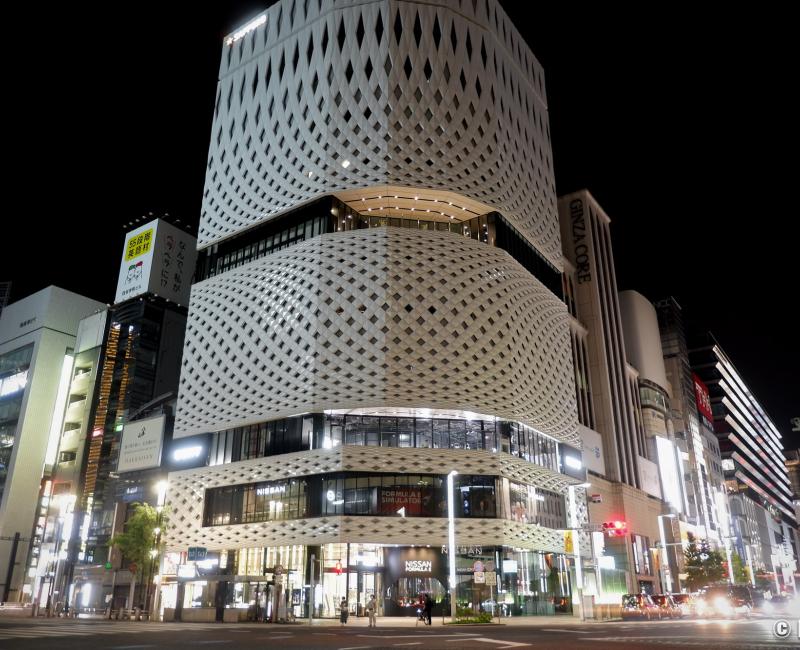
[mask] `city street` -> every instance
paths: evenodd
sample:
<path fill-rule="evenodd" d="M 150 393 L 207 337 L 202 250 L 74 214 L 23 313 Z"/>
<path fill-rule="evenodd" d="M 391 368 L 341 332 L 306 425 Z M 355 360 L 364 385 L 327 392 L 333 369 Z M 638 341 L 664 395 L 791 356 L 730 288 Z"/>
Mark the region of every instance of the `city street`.
<path fill-rule="evenodd" d="M 775 619 L 725 621 L 605 622 L 580 624 L 568 619 L 561 625 L 549 619 L 547 623 L 534 625 L 461 626 L 455 627 L 435 625 L 431 628 L 381 625 L 373 631 L 366 627 L 366 621 L 358 620 L 343 628 L 336 625 L 290 625 L 158 623 L 52 619 L 46 620 L 0 620 L 0 647 L 16 650 L 90 648 L 94 650 L 135 650 L 192 648 L 282 648 L 348 650 L 381 650 L 389 648 L 411 648 L 415 650 L 533 648 L 591 648 L 598 650 L 617 648 L 663 648 L 704 647 L 710 650 L 757 648 L 800 648 L 797 620 L 788 621 L 791 632 L 787 638 L 780 640 L 774 632 Z"/>

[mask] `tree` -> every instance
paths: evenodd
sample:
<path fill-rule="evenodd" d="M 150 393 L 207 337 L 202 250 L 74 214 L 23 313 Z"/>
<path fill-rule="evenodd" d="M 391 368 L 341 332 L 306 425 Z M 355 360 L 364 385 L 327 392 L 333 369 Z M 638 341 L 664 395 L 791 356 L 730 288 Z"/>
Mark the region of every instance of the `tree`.
<path fill-rule="evenodd" d="M 706 539 L 696 541 L 693 535 L 689 535 L 689 544 L 684 551 L 686 562 L 686 569 L 688 574 L 687 585 L 693 591 L 721 580 L 726 575 L 723 553 L 711 550 Z"/>
<path fill-rule="evenodd" d="M 733 551 L 731 554 L 731 559 L 733 572 L 734 584 L 749 584 L 750 582 L 749 570 L 744 564 L 742 559 L 737 552 Z"/>
<path fill-rule="evenodd" d="M 149 504 L 136 502 L 132 504 L 134 512 L 125 524 L 123 532 L 114 536 L 108 543 L 109 548 L 118 547 L 128 565 L 135 564 L 134 580 L 138 575 L 141 584 L 143 577 L 149 574 L 154 557 L 158 553 L 151 553 L 156 550 L 159 554 L 162 550 L 156 548 L 159 526 L 163 535 L 163 522 L 167 519 L 157 509 Z"/>

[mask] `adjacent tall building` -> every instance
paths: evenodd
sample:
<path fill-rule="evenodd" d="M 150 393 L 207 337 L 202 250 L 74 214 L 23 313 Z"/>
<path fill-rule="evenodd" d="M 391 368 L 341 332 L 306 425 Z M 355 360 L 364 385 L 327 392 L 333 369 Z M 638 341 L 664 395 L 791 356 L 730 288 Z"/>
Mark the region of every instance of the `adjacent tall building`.
<path fill-rule="evenodd" d="M 565 276 L 565 291 L 572 315 L 572 338 L 584 462 L 589 471 L 589 515 L 593 523 L 620 521 L 626 524 L 623 535 L 612 537 L 594 533 L 594 551 L 597 563 L 594 591 L 600 602 L 618 603 L 620 594 L 643 591 L 654 593 L 670 588 L 658 548 L 669 536 L 670 519 L 659 519 L 670 511 L 663 502 L 657 455 L 656 437 L 665 431 L 663 420 L 665 390 L 663 372 L 649 350 L 643 350 L 653 339 L 632 348 L 638 360 L 648 362 L 637 369 L 629 363 L 620 297 L 617 286 L 610 232 L 610 219 L 590 193 L 584 190 L 558 198 L 565 257 L 569 262 Z M 648 421 L 643 418 L 643 405 L 647 409 Z"/>
<path fill-rule="evenodd" d="M 456 567 L 458 604 L 487 602 L 492 581 L 507 593 L 503 609 L 511 616 L 571 609 L 573 553 L 589 553 L 586 537 L 565 538 L 562 530 L 585 522 L 582 468 L 567 308 L 561 296 L 561 250 L 542 68 L 497 3 L 410 2 L 298 3 L 279 2 L 224 40 L 199 234 L 199 278 L 192 291 L 174 436 L 213 432 L 208 468 L 170 473 L 171 551 L 207 548 L 206 575 L 164 595 L 165 606 L 186 612 L 193 601 L 246 602 L 265 597 L 251 576 L 266 576 L 269 615 L 306 615 L 313 597 L 305 590 L 312 570 L 321 576 L 313 601 L 317 614 L 333 615 L 342 597 L 356 610 L 374 594 L 384 615 L 412 614 L 417 593 L 428 590 L 441 608 L 448 596 L 447 566 Z M 456 558 L 448 557 L 447 476 L 455 471 Z"/>
<path fill-rule="evenodd" d="M 0 566 L 9 568 L 0 572 L 1 601 L 17 601 L 23 598 L 22 588 L 29 554 L 38 534 L 37 498 L 55 464 L 60 431 L 61 415 L 67 400 L 67 391 L 72 370 L 75 341 L 79 323 L 84 316 L 105 309 L 104 304 L 54 286 L 51 286 L 5 307 L 0 318 Z"/>
<path fill-rule="evenodd" d="M 29 560 L 28 595 L 38 606 L 63 607 L 81 606 L 103 608 L 109 601 L 117 609 L 136 596 L 127 606 L 141 605 L 145 595 L 128 591 L 134 580 L 119 554 L 107 545 L 114 532 L 122 529 L 134 501 L 157 501 L 156 484 L 165 477 L 177 390 L 189 292 L 196 257 L 194 236 L 159 218 L 129 231 L 125 238 L 114 305 L 84 319 L 79 325 L 72 366 L 67 374 L 65 402 L 54 415 L 53 426 L 56 457 L 39 496 L 36 534 Z M 106 601 L 114 583 L 113 599 Z"/>
<path fill-rule="evenodd" d="M 708 388 L 714 429 L 719 441 L 733 519 L 735 542 L 742 558 L 756 554 L 755 563 L 769 572 L 778 590 L 794 590 L 798 556 L 794 531 L 797 527 L 792 488 L 785 464 L 781 434 L 728 356 L 710 333 L 696 339 L 690 350 L 690 361 L 695 372 Z"/>
<path fill-rule="evenodd" d="M 565 255 L 575 269 L 572 283 L 575 301 L 580 320 L 588 331 L 588 370 L 591 376 L 594 427 L 603 437 L 605 471 L 608 478 L 640 489 L 643 484 L 640 459 L 647 459 L 647 448 L 638 402 L 638 389 L 635 372 L 627 362 L 610 233 L 610 219 L 587 190 L 559 197 L 559 208 Z"/>

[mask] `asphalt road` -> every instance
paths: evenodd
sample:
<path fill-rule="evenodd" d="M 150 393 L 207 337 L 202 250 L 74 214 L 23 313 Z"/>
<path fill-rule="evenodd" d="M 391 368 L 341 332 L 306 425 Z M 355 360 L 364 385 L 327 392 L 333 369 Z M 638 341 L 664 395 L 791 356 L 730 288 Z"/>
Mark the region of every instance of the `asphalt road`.
<path fill-rule="evenodd" d="M 370 631 L 362 620 L 343 628 L 332 626 L 313 627 L 290 625 L 158 623 L 48 619 L 0 619 L 0 648 L 18 650 L 87 650 L 148 650 L 167 649 L 222 650 L 278 648 L 289 650 L 384 650 L 388 649 L 431 650 L 495 650 L 523 648 L 591 648 L 595 650 L 634 650 L 638 648 L 703 648 L 707 650 L 741 650 L 753 648 L 800 648 L 799 620 L 789 620 L 790 635 L 782 641 L 774 632 L 775 620 L 761 619 L 730 621 L 713 621 L 617 622 L 555 625 L 449 626 L 428 628 L 398 627 L 380 627 Z"/>

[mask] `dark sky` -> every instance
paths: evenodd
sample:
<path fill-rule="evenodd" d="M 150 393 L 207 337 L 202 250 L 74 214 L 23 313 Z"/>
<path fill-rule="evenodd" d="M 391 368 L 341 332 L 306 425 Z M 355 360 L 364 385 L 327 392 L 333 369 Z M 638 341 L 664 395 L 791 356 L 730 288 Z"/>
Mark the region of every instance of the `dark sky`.
<path fill-rule="evenodd" d="M 800 416 L 800 335 L 797 315 L 799 230 L 795 195 L 798 135 L 792 20 L 778 14 L 698 13 L 696 8 L 673 6 L 661 13 L 645 14 L 638 8 L 592 8 L 586 3 L 547 9 L 545 2 L 503 2 L 545 70 L 558 194 L 587 186 L 611 217 L 620 289 L 637 289 L 651 299 L 674 294 L 696 327 L 713 331 L 783 433 L 789 435 L 789 417 Z M 179 3 L 107 3 L 101 11 L 70 4 L 48 9 L 36 5 L 17 18 L 5 45 L 6 204 L 0 260 L 0 278 L 14 281 L 13 300 L 52 283 L 104 301 L 112 301 L 125 224 L 149 211 L 166 211 L 196 225 L 198 219 L 222 37 L 271 2 Z M 786 444 L 800 447 L 800 434 Z"/>

